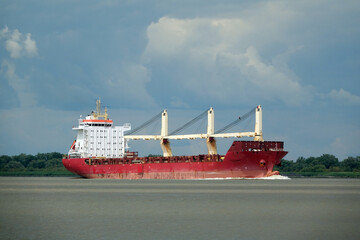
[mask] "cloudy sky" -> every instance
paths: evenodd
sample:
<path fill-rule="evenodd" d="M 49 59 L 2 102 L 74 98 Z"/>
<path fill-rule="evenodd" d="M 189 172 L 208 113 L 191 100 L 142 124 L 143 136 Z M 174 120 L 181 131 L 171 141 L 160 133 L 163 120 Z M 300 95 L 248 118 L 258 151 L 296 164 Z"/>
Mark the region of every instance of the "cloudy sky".
<path fill-rule="evenodd" d="M 259 104 L 263 106 L 263 130 L 265 140 L 283 140 L 289 153 L 285 158 L 294 160 L 300 156 L 319 156 L 325 153 L 333 154 L 341 160 L 347 157 L 360 155 L 360 30 L 360 1 L 210 1 L 168 1 L 122 1 L 108 0 L 100 1 L 78 0 L 46 1 L 0 0 L 0 154 L 38 153 L 55 151 L 66 153 L 75 136 L 71 128 L 80 114 L 86 115 L 95 108 L 95 101 L 99 96 L 109 109 L 110 116 L 118 125 L 129 121 L 134 128 L 165 108 L 169 111 L 169 127 L 170 131 L 212 106 L 215 110 L 215 129 L 220 128 Z M 174 154 L 193 154 L 206 152 L 205 142 L 197 141 L 176 141 L 172 143 Z M 143 155 L 162 152 L 157 142 L 131 141 L 131 148 Z M 229 140 L 218 139 L 219 151 L 224 154 L 230 144 Z M 254 123 L 252 118 L 252 122 L 237 126 L 232 131 L 252 130 Z M 156 131 L 154 127 L 147 132 Z"/>

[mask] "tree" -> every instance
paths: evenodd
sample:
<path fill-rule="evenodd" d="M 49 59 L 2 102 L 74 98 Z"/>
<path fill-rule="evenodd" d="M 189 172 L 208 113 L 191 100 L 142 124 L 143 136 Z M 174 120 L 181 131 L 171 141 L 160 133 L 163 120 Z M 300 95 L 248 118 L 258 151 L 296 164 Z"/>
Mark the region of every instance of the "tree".
<path fill-rule="evenodd" d="M 48 154 L 48 159 L 62 159 L 63 154 L 62 154 L 58 152 L 52 152 Z"/>
<path fill-rule="evenodd" d="M 310 157 L 306 159 L 305 162 L 306 166 L 313 166 L 318 164 L 318 159 L 314 157 Z"/>
<path fill-rule="evenodd" d="M 295 163 L 293 161 L 287 160 L 282 160 L 281 162 L 281 166 L 276 167 L 276 171 L 277 170 L 285 172 L 293 172 L 295 169 Z"/>
<path fill-rule="evenodd" d="M 325 166 L 321 164 L 316 164 L 318 165 L 309 165 L 305 167 L 302 170 L 301 168 L 301 172 L 324 172 L 326 168 L 325 167 Z"/>
<path fill-rule="evenodd" d="M 0 169 L 3 169 L 7 163 L 11 161 L 12 159 L 11 157 L 6 155 L 2 155 L 1 157 L 0 155 Z"/>
<path fill-rule="evenodd" d="M 57 158 L 61 158 L 60 159 L 62 158 L 62 154 L 57 152 L 53 152 L 49 153 L 38 153 L 36 156 L 35 154 L 35 158 L 39 160 L 39 159 L 46 160 Z"/>
<path fill-rule="evenodd" d="M 4 167 L 4 169 L 9 170 L 24 170 L 25 168 L 21 163 L 13 160 L 9 161 Z"/>
<path fill-rule="evenodd" d="M 349 157 L 341 162 L 341 167 L 346 171 L 360 171 L 360 156 L 356 157 Z"/>
<path fill-rule="evenodd" d="M 35 168 L 40 169 L 45 168 L 46 161 L 41 159 L 39 160 L 34 160 L 29 163 L 28 168 L 32 168 L 33 169 Z"/>
<path fill-rule="evenodd" d="M 323 155 L 317 158 L 317 162 L 320 164 L 324 165 L 327 168 L 325 169 L 329 169 L 331 167 L 335 167 L 339 165 L 339 161 L 338 160 L 334 155 L 328 154 L 323 154 Z"/>
<path fill-rule="evenodd" d="M 296 160 L 295 169 L 293 169 L 297 172 L 301 171 L 306 165 L 306 159 L 304 157 L 300 157 Z"/>
<path fill-rule="evenodd" d="M 12 157 L 14 161 L 20 162 L 24 167 L 27 167 L 30 162 L 36 158 L 32 155 L 30 155 L 22 153 L 18 155 Z"/>
<path fill-rule="evenodd" d="M 45 162 L 45 168 L 56 168 L 61 167 L 63 166 L 62 161 L 63 160 L 59 159 L 54 158 Z"/>
<path fill-rule="evenodd" d="M 162 157 L 162 155 L 156 154 L 150 154 L 146 157 Z"/>

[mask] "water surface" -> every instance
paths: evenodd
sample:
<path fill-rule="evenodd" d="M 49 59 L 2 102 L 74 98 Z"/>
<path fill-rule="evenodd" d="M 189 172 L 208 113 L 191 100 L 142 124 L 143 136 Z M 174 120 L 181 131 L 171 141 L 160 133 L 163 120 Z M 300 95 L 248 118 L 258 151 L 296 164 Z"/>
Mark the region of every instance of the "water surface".
<path fill-rule="evenodd" d="M 207 239 L 359 239 L 360 231 L 358 226 L 360 219 L 360 179 L 299 179 L 247 180 L 122 180 L 69 178 L 63 177 L 0 177 L 0 239 Z"/>

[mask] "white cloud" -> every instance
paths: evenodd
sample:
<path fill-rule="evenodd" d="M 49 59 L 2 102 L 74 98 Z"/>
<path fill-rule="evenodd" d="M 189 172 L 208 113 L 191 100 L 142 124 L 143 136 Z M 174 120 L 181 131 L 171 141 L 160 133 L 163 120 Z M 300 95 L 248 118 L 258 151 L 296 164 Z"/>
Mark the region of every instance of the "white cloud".
<path fill-rule="evenodd" d="M 26 38 L 24 42 L 24 48 L 26 52 L 29 57 L 33 57 L 37 55 L 37 50 L 36 43 L 35 41 L 31 39 L 31 35 L 29 32 L 26 36 Z"/>
<path fill-rule="evenodd" d="M 19 58 L 21 55 L 22 47 L 18 42 L 11 39 L 6 41 L 6 49 L 10 54 L 11 58 Z"/>
<path fill-rule="evenodd" d="M 340 90 L 334 90 L 334 89 L 329 93 L 329 97 L 333 99 L 341 102 L 347 104 L 356 105 L 360 105 L 360 96 L 354 95 L 348 92 L 341 88 Z"/>
<path fill-rule="evenodd" d="M 20 33 L 18 29 L 13 30 L 9 30 L 7 26 L 1 30 L 0 35 L 0 39 L 2 38 L 6 39 L 5 42 L 5 47 L 6 49 L 9 53 L 11 58 L 17 59 L 15 58 L 30 57 L 34 57 L 38 55 L 38 51 L 37 49 L 36 42 L 35 41 L 31 39 L 31 34 L 29 33 L 24 37 L 22 33 Z"/>
<path fill-rule="evenodd" d="M 148 26 L 147 31 L 148 42 L 142 57 L 144 65 L 152 68 L 154 74 L 159 73 L 160 77 L 170 79 L 176 88 L 200 97 L 204 100 L 210 96 L 216 101 L 228 104 L 235 100 L 250 102 L 266 100 L 272 100 L 281 101 L 289 105 L 301 105 L 312 101 L 321 94 L 309 84 L 318 84 L 311 80 L 313 75 L 310 70 L 304 70 L 306 60 L 318 59 L 325 56 L 326 49 L 346 43 L 343 39 L 352 39 L 355 43 L 359 32 L 353 23 L 358 19 L 356 14 L 359 4 L 354 2 L 350 4 L 322 1 L 298 1 L 288 2 L 273 0 L 275 1 L 258 1 L 241 8 L 235 4 L 233 10 L 218 11 L 215 16 L 205 13 L 200 15 L 209 17 L 182 18 L 162 17 Z M 327 65 L 327 58 L 318 66 Z"/>
<path fill-rule="evenodd" d="M 284 71 L 277 66 L 272 63 L 265 63 L 261 58 L 255 48 L 251 46 L 247 50 L 244 56 L 247 62 L 244 64 L 240 65 L 241 71 L 247 76 L 249 80 L 253 82 L 261 95 L 268 98 L 278 98 L 287 103 L 295 105 L 307 102 L 311 99 L 310 92 L 311 92 L 310 87 L 304 87 L 298 82 L 296 77 L 288 71 Z"/>
<path fill-rule="evenodd" d="M 0 39 L 6 36 L 9 31 L 8 27 L 6 25 L 3 30 L 2 28 L 0 31 Z"/>
<path fill-rule="evenodd" d="M 272 24 L 265 24 L 269 29 L 264 29 L 261 24 L 268 21 L 262 17 L 245 19 L 238 18 L 224 19 L 199 18 L 191 19 L 178 19 L 163 17 L 157 22 L 150 25 L 147 30 L 148 42 L 143 57 L 143 61 L 152 65 L 159 64 L 169 66 L 167 73 L 171 79 L 176 78 L 187 91 L 193 92 L 199 96 L 207 97 L 211 95 L 216 100 L 227 103 L 232 102 L 234 98 L 244 100 L 248 99 L 279 100 L 291 105 L 304 103 L 311 100 L 311 88 L 302 86 L 295 74 L 287 67 L 286 57 L 295 52 L 294 49 L 300 49 L 299 45 L 293 47 L 279 36 L 279 26 Z M 275 40 L 281 41 L 286 50 L 267 59 L 261 58 L 259 52 L 263 45 Z M 180 67 L 185 69 L 178 75 L 174 76 L 170 63 L 174 61 L 174 68 Z M 279 12 L 271 8 L 267 15 L 274 16 Z M 278 64 L 281 56 L 281 64 Z M 262 33 L 263 29 L 267 34 Z M 267 35 L 259 38 L 263 34 Z"/>
<path fill-rule="evenodd" d="M 191 35 L 191 29 L 187 23 L 192 23 L 188 20 L 181 20 L 170 18 L 165 17 L 160 19 L 159 19 L 158 23 L 153 23 L 148 27 L 147 32 L 148 37 L 149 41 L 147 48 L 148 54 L 153 55 L 151 54 L 172 55 L 177 55 L 182 48 L 188 40 Z M 166 34 L 166 37 L 163 35 Z"/>
<path fill-rule="evenodd" d="M 161 17 L 159 21 L 150 25 L 147 30 L 148 42 L 144 55 L 144 60 L 151 60 L 147 58 L 160 57 L 168 57 L 173 56 L 186 55 L 190 58 L 201 60 L 205 58 L 209 58 L 209 60 L 215 60 L 217 53 L 226 50 L 233 48 L 249 30 L 247 25 L 240 19 L 214 19 L 206 18 L 184 19 L 178 19 L 166 17 Z"/>

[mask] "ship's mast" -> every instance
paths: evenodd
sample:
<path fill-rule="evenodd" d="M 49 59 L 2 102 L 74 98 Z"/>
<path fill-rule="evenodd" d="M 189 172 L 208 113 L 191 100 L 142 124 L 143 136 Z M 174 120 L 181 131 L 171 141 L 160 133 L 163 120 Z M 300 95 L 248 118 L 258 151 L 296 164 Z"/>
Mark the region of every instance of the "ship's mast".
<path fill-rule="evenodd" d="M 96 100 L 96 112 L 93 112 L 92 114 L 95 119 L 102 118 L 104 118 L 104 120 L 108 120 L 107 108 L 105 106 L 104 113 L 105 114 L 101 114 L 101 101 L 100 96 L 98 100 Z"/>
<path fill-rule="evenodd" d="M 164 110 L 161 116 L 162 116 L 162 120 L 161 135 L 160 145 L 163 151 L 163 156 L 168 157 L 168 156 L 172 156 L 172 151 L 171 149 L 169 140 L 165 137 L 168 136 L 168 115 L 166 110 Z"/>
<path fill-rule="evenodd" d="M 256 109 L 255 116 L 255 134 L 254 141 L 265 141 L 263 140 L 262 125 L 262 109 L 260 105 L 258 105 Z"/>
<path fill-rule="evenodd" d="M 212 107 L 208 110 L 208 120 L 207 133 L 208 137 L 207 138 L 206 143 L 208 150 L 208 154 L 212 155 L 213 154 L 217 154 L 217 148 L 216 141 L 214 137 L 211 137 L 211 135 L 213 135 L 215 131 L 214 128 L 214 111 Z"/>

